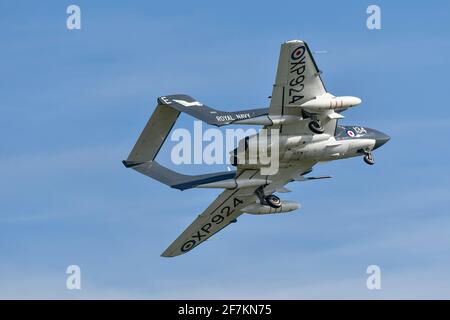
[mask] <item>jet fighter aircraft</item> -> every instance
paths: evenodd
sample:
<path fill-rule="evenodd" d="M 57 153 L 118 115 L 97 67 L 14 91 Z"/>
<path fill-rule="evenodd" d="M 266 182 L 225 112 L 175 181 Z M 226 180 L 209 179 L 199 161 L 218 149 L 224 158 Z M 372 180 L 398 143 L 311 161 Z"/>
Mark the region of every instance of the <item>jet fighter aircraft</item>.
<path fill-rule="evenodd" d="M 387 142 L 391 138 L 382 132 L 362 126 L 343 126 L 338 124 L 342 112 L 361 103 L 360 98 L 349 96 L 335 96 L 327 92 L 321 78 L 321 73 L 316 64 L 307 43 L 300 40 L 292 40 L 282 44 L 269 108 L 263 108 L 231 112 L 221 111 L 208 106 L 187 95 L 181 94 L 161 96 L 157 100 L 156 108 L 127 159 L 123 161 L 124 165 L 165 184 L 175 189 L 184 190 L 192 188 L 222 188 L 222 192 L 161 255 L 165 257 L 174 257 L 188 252 L 227 226 L 235 222 L 241 214 L 270 214 L 293 211 L 299 208 L 299 204 L 291 201 L 283 201 L 273 193 L 289 191 L 283 186 L 291 182 L 325 178 L 329 177 L 307 177 L 316 163 L 361 156 L 367 164 L 374 165 L 373 151 Z M 180 114 L 185 113 L 210 125 L 223 126 L 231 124 L 248 125 L 261 125 L 265 129 L 277 130 L 279 142 L 279 167 L 275 174 L 262 174 L 262 164 L 245 162 L 254 137 L 245 137 L 231 154 L 231 163 L 236 166 L 236 171 L 196 175 L 187 175 L 176 172 L 158 163 L 155 159 L 160 149 Z M 273 145 L 269 142 L 268 149 Z"/>

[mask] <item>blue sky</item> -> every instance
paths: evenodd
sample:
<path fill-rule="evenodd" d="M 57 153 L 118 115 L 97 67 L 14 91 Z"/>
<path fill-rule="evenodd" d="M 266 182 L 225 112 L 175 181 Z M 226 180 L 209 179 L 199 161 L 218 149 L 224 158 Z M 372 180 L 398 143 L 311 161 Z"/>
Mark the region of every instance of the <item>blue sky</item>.
<path fill-rule="evenodd" d="M 370 31 L 366 28 L 366 8 L 372 2 L 347 0 L 346 5 L 332 1 L 240 2 L 180 1 L 162 2 L 58 1 L 1 1 L 0 6 L 0 71 L 0 133 L 2 138 L 0 158 L 0 298 L 330 298 L 450 298 L 450 220 L 449 159 L 450 114 L 447 101 L 450 46 L 450 30 L 447 19 L 450 3 L 443 1 L 403 3 L 377 0 L 382 12 L 382 30 Z M 325 50 L 329 53 L 315 55 L 328 90 L 334 94 L 361 96 L 363 105 L 346 113 L 342 124 L 358 124 L 378 129 L 391 135 L 392 141 L 374 153 L 378 164 L 369 168 L 359 157 L 316 167 L 315 174 L 332 174 L 334 179 L 288 185 L 293 192 L 283 197 L 303 203 L 300 211 L 278 216 L 242 216 L 238 222 L 188 254 L 170 260 L 158 256 L 213 199 L 218 190 L 175 191 L 121 165 L 152 112 L 158 95 L 186 93 L 209 105 L 226 110 L 267 106 L 274 79 L 280 44 L 289 39 L 305 39 L 313 50 Z M 82 291 L 68 291 L 65 286 L 67 265 L 78 264 L 82 271 Z M 374 263 L 382 267 L 382 291 L 366 290 L 366 267 Z M 67 6 L 74 3 L 82 8 L 82 30 L 68 31 L 65 25 Z M 224 166 L 200 167 L 190 165 L 176 170 L 187 172 L 223 170 Z M 192 128 L 192 119 L 184 116 L 176 127 Z M 170 144 L 163 149 L 160 159 L 167 164 Z"/>

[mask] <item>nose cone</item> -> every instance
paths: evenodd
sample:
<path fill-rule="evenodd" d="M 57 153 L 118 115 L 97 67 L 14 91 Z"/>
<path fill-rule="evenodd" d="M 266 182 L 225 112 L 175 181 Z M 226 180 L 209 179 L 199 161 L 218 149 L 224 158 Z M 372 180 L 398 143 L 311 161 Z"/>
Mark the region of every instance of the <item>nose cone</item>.
<path fill-rule="evenodd" d="M 386 134 L 379 132 L 376 136 L 375 141 L 376 139 L 376 142 L 373 149 L 375 150 L 376 149 L 380 147 L 386 143 L 390 140 L 390 136 L 389 136 Z"/>
<path fill-rule="evenodd" d="M 355 106 L 361 104 L 362 100 L 360 98 L 352 96 L 344 96 L 340 97 L 336 97 L 335 99 L 340 100 L 340 103 L 344 106 L 348 107 Z"/>

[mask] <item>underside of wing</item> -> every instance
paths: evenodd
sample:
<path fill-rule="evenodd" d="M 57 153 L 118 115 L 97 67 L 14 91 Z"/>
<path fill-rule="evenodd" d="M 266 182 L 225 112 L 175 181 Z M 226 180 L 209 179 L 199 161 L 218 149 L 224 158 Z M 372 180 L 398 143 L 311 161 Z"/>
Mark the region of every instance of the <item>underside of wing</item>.
<path fill-rule="evenodd" d="M 255 187 L 238 188 L 230 190 L 224 190 L 209 206 L 205 211 L 194 220 L 191 224 L 162 254 L 163 257 L 174 257 L 185 253 L 191 250 L 233 222 L 243 213 L 243 209 L 252 205 L 259 205 L 260 203 L 255 191 L 260 188 L 262 194 L 269 195 L 279 190 L 286 184 L 294 180 L 293 177 L 300 175 L 310 170 L 315 163 L 313 162 L 303 162 L 292 166 L 279 169 L 277 174 L 271 176 L 269 181 L 268 176 L 262 175 L 259 170 L 238 170 L 237 179 L 244 180 L 261 180 L 266 179 L 267 183 L 266 185 Z"/>
<path fill-rule="evenodd" d="M 282 44 L 281 47 L 276 78 L 273 90 L 269 112 L 270 115 L 274 115 L 283 114 L 285 107 L 299 106 L 308 101 L 327 92 L 322 81 L 319 70 L 316 64 L 308 46 L 304 41 L 298 40 L 293 40 Z"/>
<path fill-rule="evenodd" d="M 283 134 L 311 134 L 307 126 L 311 119 L 307 119 L 309 115 L 305 113 L 306 109 L 302 107 L 302 105 L 318 97 L 328 95 L 321 77 L 321 73 L 306 42 L 299 40 L 293 40 L 282 44 L 281 47 L 276 78 L 272 93 L 271 102 L 269 110 L 269 117 L 275 118 L 276 117 L 295 118 L 296 121 L 289 123 L 283 123 L 273 127 L 279 128 Z M 321 111 L 316 114 L 323 124 L 325 128 L 325 133 L 332 134 L 334 133 L 336 122 L 336 117 L 333 111 Z"/>
<path fill-rule="evenodd" d="M 162 257 L 174 257 L 185 253 L 191 250 L 236 220 L 236 218 L 242 214 L 241 209 L 256 201 L 256 196 L 253 194 L 254 186 L 252 190 L 246 190 L 247 188 L 236 189 L 232 190 L 224 190 L 208 207 L 202 214 L 198 216 L 184 232 L 162 253 Z M 252 179 L 259 172 L 256 170 L 246 170 L 241 173 L 238 178 Z"/>

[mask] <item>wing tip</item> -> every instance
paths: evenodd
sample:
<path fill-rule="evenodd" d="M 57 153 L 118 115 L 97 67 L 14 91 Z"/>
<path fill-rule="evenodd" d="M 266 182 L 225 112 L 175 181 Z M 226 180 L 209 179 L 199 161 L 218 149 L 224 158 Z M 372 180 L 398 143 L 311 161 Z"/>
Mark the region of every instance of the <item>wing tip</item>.
<path fill-rule="evenodd" d="M 291 40 L 284 42 L 286 43 L 305 43 L 305 41 L 296 39 Z"/>
<path fill-rule="evenodd" d="M 178 254 L 169 253 L 167 250 L 163 252 L 163 254 L 162 252 L 160 256 L 164 258 L 172 258 L 176 256 L 178 256 Z"/>
<path fill-rule="evenodd" d="M 145 162 L 140 162 L 124 160 L 123 159 L 122 164 L 127 168 L 132 168 L 132 167 L 140 165 L 144 163 Z"/>

